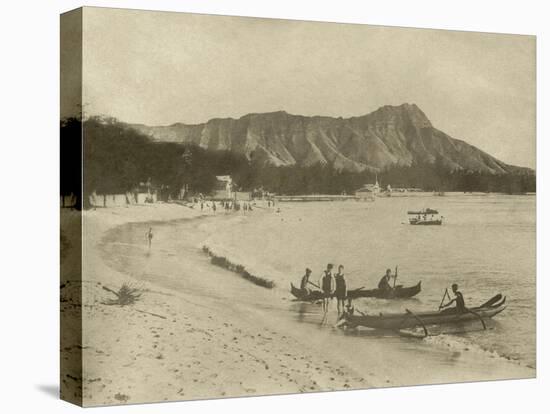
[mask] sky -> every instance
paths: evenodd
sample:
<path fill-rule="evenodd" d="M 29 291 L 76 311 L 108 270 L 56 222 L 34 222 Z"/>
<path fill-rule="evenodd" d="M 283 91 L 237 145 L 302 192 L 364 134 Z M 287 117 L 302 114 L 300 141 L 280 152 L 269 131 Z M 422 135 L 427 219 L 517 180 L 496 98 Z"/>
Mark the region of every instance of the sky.
<path fill-rule="evenodd" d="M 437 128 L 455 138 L 461 139 L 510 164 L 535 168 L 535 116 L 536 110 L 535 37 L 527 36 L 311 22 L 97 8 L 85 8 L 83 16 L 83 104 L 87 114 L 112 116 L 126 122 L 159 125 L 177 123 L 201 123 L 213 118 L 240 117 L 246 114 L 284 110 L 292 114 L 352 117 L 367 114 L 384 105 L 417 104 Z"/>

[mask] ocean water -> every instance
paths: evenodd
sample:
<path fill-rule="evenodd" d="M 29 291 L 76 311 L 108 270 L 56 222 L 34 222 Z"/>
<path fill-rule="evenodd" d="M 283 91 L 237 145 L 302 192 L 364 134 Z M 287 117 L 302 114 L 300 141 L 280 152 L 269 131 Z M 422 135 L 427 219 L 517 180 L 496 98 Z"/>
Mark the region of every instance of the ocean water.
<path fill-rule="evenodd" d="M 443 197 L 396 197 L 369 202 L 280 203 L 280 213 L 259 204 L 253 212 L 230 213 L 218 212 L 201 218 L 126 224 L 109 230 L 102 238 L 98 246 L 105 264 L 124 274 L 133 283 L 147 282 L 184 295 L 186 302 L 195 306 L 220 308 L 252 327 L 269 328 L 279 333 L 278 341 L 291 336 L 315 354 L 325 355 L 334 368 L 345 367 L 375 387 L 514 378 L 531 378 L 536 374 L 535 295 L 535 202 L 534 197 L 450 195 Z M 422 279 L 422 292 L 414 298 L 405 300 L 360 299 L 354 302 L 356 308 L 370 313 L 436 310 L 446 287 L 458 283 L 468 306 L 476 306 L 498 293 L 508 296 L 508 309 L 487 322 L 488 331 L 483 331 L 479 320 L 453 327 L 428 327 L 431 336 L 423 340 L 394 333 L 367 329 L 347 330 L 336 328 L 337 314 L 334 300 L 325 316 L 320 305 L 295 301 L 289 291 L 290 282 L 298 283 L 306 266 L 314 270 L 313 280 L 319 277 L 328 262 L 344 264 L 349 287 L 375 287 L 386 268 L 398 266 L 398 284 L 411 285 Z M 227 270 L 213 265 L 201 248 L 205 245 L 256 275 L 275 281 L 273 290 L 258 286 Z M 407 224 L 407 209 L 436 208 L 446 217 L 443 226 L 411 226 Z M 148 249 L 144 235 L 153 226 L 153 248 Z"/>
<path fill-rule="evenodd" d="M 235 217 L 226 230 L 217 222 L 218 230 L 202 243 L 237 263 L 243 264 L 251 273 L 275 281 L 277 298 L 301 323 L 317 324 L 322 316 L 317 305 L 292 302 L 288 291 L 290 282 L 298 284 L 306 266 L 313 270 L 312 280 L 317 281 L 327 263 L 344 264 L 348 288 L 375 288 L 386 269 L 398 267 L 398 284 L 413 285 L 422 280 L 422 292 L 414 298 L 405 300 L 359 299 L 355 304 L 356 308 L 370 312 L 403 312 L 407 308 L 414 311 L 437 310 L 445 289 L 456 282 L 464 296 L 467 306 L 475 306 L 500 293 L 507 297 L 507 309 L 488 323 L 486 332 L 477 321 L 458 327 L 431 327 L 422 352 L 430 352 L 429 345 L 481 350 L 492 358 L 496 355 L 528 367 L 536 367 L 536 320 L 535 197 L 525 196 L 447 194 L 443 197 L 402 197 L 380 198 L 373 202 L 280 203 L 278 213 L 273 209 L 259 208 L 247 216 Z M 444 218 L 443 226 L 412 226 L 408 224 L 406 211 L 427 208 L 438 209 Z"/>

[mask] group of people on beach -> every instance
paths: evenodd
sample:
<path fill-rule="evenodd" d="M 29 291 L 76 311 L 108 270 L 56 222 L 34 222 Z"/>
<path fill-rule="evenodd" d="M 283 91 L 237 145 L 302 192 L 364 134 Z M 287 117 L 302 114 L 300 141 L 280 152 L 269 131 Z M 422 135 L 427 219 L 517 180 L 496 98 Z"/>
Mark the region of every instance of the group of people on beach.
<path fill-rule="evenodd" d="M 324 313 L 328 312 L 329 303 L 332 298 L 336 298 L 338 315 L 342 314 L 346 309 L 350 311 L 352 299 L 348 297 L 347 283 L 344 273 L 344 266 L 340 264 L 337 272 L 333 274 L 334 265 L 330 262 L 323 272 L 317 284 L 310 280 L 312 272 L 310 268 L 305 268 L 305 273 L 301 280 L 300 289 L 309 295 L 310 291 L 309 285 L 313 286 L 318 289 L 323 293 L 322 304 Z M 455 296 L 454 298 L 448 297 L 448 303 L 440 305 L 440 309 L 449 308 L 452 304 L 456 305 L 448 311 L 460 313 L 467 311 L 462 293 L 458 290 L 458 286 L 455 282 L 452 286 L 452 291 Z M 393 275 L 391 269 L 387 269 L 385 274 L 381 278 L 378 284 L 378 289 L 389 292 L 395 288 L 395 281 L 397 277 L 397 267 L 396 271 Z M 392 277 L 394 280 L 393 286 L 390 284 Z"/>
<path fill-rule="evenodd" d="M 329 263 L 320 278 L 318 284 L 313 283 L 310 279 L 312 271 L 307 267 L 301 281 L 300 288 L 309 293 L 309 285 L 311 285 L 322 291 L 324 295 L 323 300 L 323 311 L 327 313 L 330 299 L 335 298 L 337 299 L 337 305 L 338 313 L 343 312 L 345 308 L 345 302 L 348 298 L 348 304 L 352 303 L 347 296 L 347 287 L 343 265 L 339 265 L 337 273 L 332 273 L 334 267 L 333 263 Z"/>
<path fill-rule="evenodd" d="M 201 199 L 195 202 L 200 208 L 202 213 L 205 209 L 209 209 L 215 213 L 219 209 L 224 211 L 227 213 L 233 211 L 241 211 L 246 212 L 254 210 L 254 203 L 249 202 L 229 201 L 212 201 L 208 202 Z"/>
<path fill-rule="evenodd" d="M 305 273 L 301 281 L 300 288 L 305 292 L 309 293 L 309 284 L 321 290 L 324 295 L 323 300 L 323 311 L 327 312 L 330 298 L 337 298 L 337 309 L 339 315 L 346 307 L 345 301 L 348 300 L 347 307 L 351 306 L 351 300 L 348 296 L 346 279 L 344 273 L 344 266 L 340 263 L 337 273 L 333 274 L 334 265 L 330 262 L 322 274 L 318 284 L 316 284 L 310 281 L 311 269 L 306 268 Z M 393 288 L 390 283 L 391 279 L 396 278 L 396 274 L 391 274 L 391 269 L 387 269 L 386 273 L 382 276 L 377 287 L 382 290 L 389 291 Z"/>

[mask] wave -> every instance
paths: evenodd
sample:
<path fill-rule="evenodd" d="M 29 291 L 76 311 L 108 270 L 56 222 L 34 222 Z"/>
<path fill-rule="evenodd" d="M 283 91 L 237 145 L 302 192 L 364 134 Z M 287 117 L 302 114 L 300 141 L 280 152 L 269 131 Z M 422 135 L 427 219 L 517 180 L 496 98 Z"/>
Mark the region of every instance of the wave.
<path fill-rule="evenodd" d="M 535 369 L 535 367 L 521 360 L 517 356 L 508 355 L 490 347 L 475 342 L 465 337 L 454 335 L 451 333 L 439 333 L 441 334 L 430 335 L 423 340 L 434 346 L 443 347 L 451 351 L 458 352 L 467 352 L 488 358 L 496 358 L 505 360 L 511 363 L 530 368 Z"/>
<path fill-rule="evenodd" d="M 202 248 L 203 251 L 211 257 L 211 263 L 215 265 L 226 269 L 238 274 L 247 280 L 257 285 L 270 289 L 274 288 L 276 284 L 274 281 L 263 277 L 257 276 L 249 272 L 243 265 L 234 263 L 225 256 L 219 255 L 212 251 L 213 250 L 209 247 L 205 245 Z"/>

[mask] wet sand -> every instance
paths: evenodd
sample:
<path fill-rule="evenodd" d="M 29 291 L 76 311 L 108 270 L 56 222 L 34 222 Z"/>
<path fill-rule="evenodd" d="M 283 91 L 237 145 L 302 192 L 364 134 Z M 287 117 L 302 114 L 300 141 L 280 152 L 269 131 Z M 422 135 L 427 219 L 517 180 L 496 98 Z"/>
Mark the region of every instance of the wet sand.
<path fill-rule="evenodd" d="M 283 288 L 268 289 L 254 285 L 228 270 L 213 266 L 199 248 L 213 231 L 235 231 L 242 216 L 219 213 L 214 217 L 177 205 L 158 204 L 149 206 L 90 211 L 85 213 L 84 226 L 85 231 L 83 301 L 83 402 L 85 406 L 224 397 L 321 391 L 455 381 L 467 381 L 479 378 L 488 379 L 531 377 L 534 371 L 500 361 L 485 361 L 486 356 L 464 355 L 443 349 L 435 352 L 418 341 L 397 339 L 382 341 L 353 334 L 345 334 L 331 327 L 332 319 L 323 325 L 317 323 L 317 306 L 289 302 Z M 115 290 L 126 281 L 144 291 L 137 304 L 125 306 L 106 305 L 105 301 L 115 298 L 102 287 Z M 149 225 L 153 226 L 155 236 L 150 252 L 143 236 Z M 478 357 L 484 362 L 479 367 L 457 375 L 456 369 L 476 363 Z M 77 348 L 62 349 L 62 358 L 68 358 Z M 71 312 L 71 306 L 64 306 L 65 312 Z M 426 378 L 426 371 L 434 374 Z M 316 323 L 303 323 L 309 319 Z"/>

